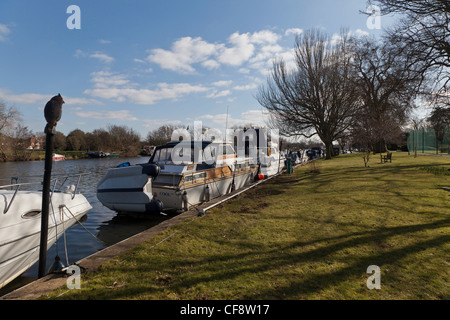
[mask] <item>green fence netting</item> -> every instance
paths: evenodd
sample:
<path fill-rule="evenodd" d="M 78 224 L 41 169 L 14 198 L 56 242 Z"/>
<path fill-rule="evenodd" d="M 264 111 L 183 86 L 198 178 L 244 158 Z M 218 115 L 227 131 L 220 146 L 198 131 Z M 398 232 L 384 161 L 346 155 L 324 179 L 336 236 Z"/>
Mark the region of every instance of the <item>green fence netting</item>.
<path fill-rule="evenodd" d="M 434 129 L 430 127 L 423 127 L 417 130 L 409 132 L 407 141 L 407 145 L 409 152 L 425 153 L 444 154 L 450 154 L 450 126 L 448 126 L 443 132 L 437 135 L 436 134 Z"/>

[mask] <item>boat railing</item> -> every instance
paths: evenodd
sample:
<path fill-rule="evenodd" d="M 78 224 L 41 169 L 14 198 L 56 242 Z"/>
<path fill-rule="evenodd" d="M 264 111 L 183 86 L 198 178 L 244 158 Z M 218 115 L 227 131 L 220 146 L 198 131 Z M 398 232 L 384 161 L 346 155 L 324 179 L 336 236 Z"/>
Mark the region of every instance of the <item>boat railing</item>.
<path fill-rule="evenodd" d="M 77 180 L 74 190 L 71 190 L 72 195 L 71 199 L 73 200 L 76 196 L 81 179 L 82 176 L 90 174 L 88 173 L 81 173 L 79 174 L 67 175 L 63 174 L 59 175 L 53 175 L 51 180 L 50 199 L 51 199 L 54 192 L 61 192 L 62 188 L 68 180 L 70 178 L 76 178 Z M 6 205 L 2 213 L 6 214 L 9 210 L 18 192 L 23 186 L 42 185 L 43 181 L 25 182 L 18 183 L 19 177 L 15 176 L 10 178 L 4 178 L 0 179 L 1 180 L 10 180 L 10 184 L 0 186 L 0 189 L 9 189 L 14 191 L 10 201 Z M 24 176 L 19 178 L 24 179 L 42 178 L 42 176 Z M 63 180 L 58 189 L 57 186 L 59 180 Z"/>

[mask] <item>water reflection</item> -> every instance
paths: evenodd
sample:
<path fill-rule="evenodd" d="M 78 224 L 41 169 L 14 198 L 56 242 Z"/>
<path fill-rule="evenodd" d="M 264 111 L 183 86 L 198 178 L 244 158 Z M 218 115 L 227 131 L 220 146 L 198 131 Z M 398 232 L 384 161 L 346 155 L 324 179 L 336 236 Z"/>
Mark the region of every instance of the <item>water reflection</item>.
<path fill-rule="evenodd" d="M 105 174 L 108 169 L 125 162 L 132 164 L 145 163 L 150 158 L 141 157 L 137 158 L 113 158 L 95 159 L 67 160 L 53 163 L 52 174 L 69 174 L 90 173 L 83 176 L 78 189 L 87 199 L 93 208 L 87 213 L 87 219 L 80 225 L 75 225 L 66 232 L 66 246 L 64 242 L 64 237 L 60 238 L 56 244 L 49 248 L 47 255 L 47 269 L 51 266 L 56 255 L 60 256 L 63 263 L 67 264 L 65 250 L 67 246 L 68 263 L 74 263 L 106 247 L 147 229 L 171 217 L 160 215 L 141 216 L 120 215 L 102 205 L 96 197 L 96 187 L 98 182 Z M 4 185 L 10 183 L 9 177 L 39 176 L 36 178 L 42 180 L 44 169 L 44 161 L 35 161 L 31 162 L 12 162 L 0 163 L 0 178 L 8 178 L 0 182 Z M 12 283 L 11 287 L 17 286 L 19 283 L 28 282 L 35 279 L 38 273 L 38 262 L 18 279 Z M 19 182 L 24 181 L 20 177 Z"/>

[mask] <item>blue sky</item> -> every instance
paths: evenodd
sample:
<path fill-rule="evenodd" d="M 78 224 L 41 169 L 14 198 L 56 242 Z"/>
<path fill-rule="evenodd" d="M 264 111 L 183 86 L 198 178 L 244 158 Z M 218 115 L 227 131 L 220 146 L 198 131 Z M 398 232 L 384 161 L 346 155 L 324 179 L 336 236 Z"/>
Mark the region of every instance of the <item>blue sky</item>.
<path fill-rule="evenodd" d="M 255 98 L 258 87 L 264 84 L 274 56 L 290 61 L 296 33 L 318 27 L 331 36 L 344 27 L 355 33 L 380 34 L 380 30 L 371 30 L 366 26 L 367 17 L 359 12 L 367 9 L 366 0 L 319 0 L 315 1 L 293 0 L 164 0 L 89 0 L 44 0 L 40 1 L 2 0 L 0 4 L 0 99 L 9 106 L 14 106 L 22 113 L 23 123 L 36 133 L 43 131 L 45 124 L 43 109 L 47 100 L 60 92 L 66 102 L 57 130 L 66 134 L 77 128 L 87 132 L 112 124 L 125 125 L 132 128 L 144 138 L 148 132 L 164 124 L 192 125 L 195 120 L 203 121 L 203 126 L 224 130 L 228 112 L 228 125 L 264 124 L 264 113 Z M 80 29 L 69 29 L 66 22 L 73 15 L 66 10 L 71 4 L 80 7 Z M 388 24 L 388 18 L 382 17 L 382 28 Z"/>

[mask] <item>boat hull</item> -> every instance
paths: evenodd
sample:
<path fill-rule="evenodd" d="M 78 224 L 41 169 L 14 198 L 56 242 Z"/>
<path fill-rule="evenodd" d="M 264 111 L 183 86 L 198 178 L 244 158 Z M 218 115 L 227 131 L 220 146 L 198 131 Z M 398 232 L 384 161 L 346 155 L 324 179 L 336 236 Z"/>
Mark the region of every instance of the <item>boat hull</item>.
<path fill-rule="evenodd" d="M 97 186 L 97 197 L 102 204 L 112 210 L 119 212 L 123 211 L 136 212 L 141 212 L 152 211 L 154 203 L 152 192 L 152 178 L 158 174 L 158 170 L 156 166 L 152 165 L 136 165 L 134 166 L 128 166 L 109 169 L 107 173 L 99 182 Z"/>
<path fill-rule="evenodd" d="M 203 170 L 185 174 L 161 171 L 160 175 L 150 175 L 143 172 L 142 165 L 110 169 L 97 186 L 97 196 L 100 202 L 107 207 L 118 212 L 144 212 L 180 211 L 187 210 L 191 207 L 229 193 L 254 181 L 257 171 L 257 165 L 246 166 L 233 172 L 228 166 Z"/>
<path fill-rule="evenodd" d="M 254 167 L 247 170 L 230 174 L 216 179 L 212 179 L 188 184 L 184 184 L 179 188 L 171 186 L 159 186 L 155 183 L 153 187 L 154 193 L 154 197 L 163 203 L 165 211 L 174 211 L 178 212 L 186 210 L 192 207 L 230 193 L 231 192 L 240 189 L 249 184 L 255 181 L 255 177 L 258 169 Z"/>
<path fill-rule="evenodd" d="M 39 255 L 41 220 L 42 192 L 34 191 L 18 191 L 14 198 L 14 191 L 0 189 L 0 288 L 4 286 L 19 276 L 39 260 Z M 89 203 L 83 195 L 77 194 L 73 197 L 72 193 L 55 192 L 52 196 L 49 217 L 48 241 L 47 248 L 50 248 L 65 231 L 72 226 L 92 208 Z M 11 203 L 10 207 L 7 206 Z"/>

